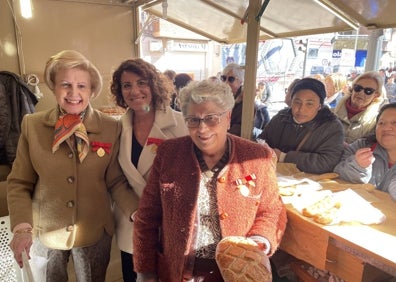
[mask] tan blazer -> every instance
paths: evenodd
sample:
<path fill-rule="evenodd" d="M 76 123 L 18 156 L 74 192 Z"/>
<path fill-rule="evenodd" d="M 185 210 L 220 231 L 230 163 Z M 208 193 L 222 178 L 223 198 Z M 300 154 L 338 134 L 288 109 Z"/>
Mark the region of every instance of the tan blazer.
<path fill-rule="evenodd" d="M 137 194 L 141 196 L 152 167 L 153 161 L 156 155 L 156 150 L 157 146 L 153 144 L 144 146 L 138 162 L 138 167 L 134 166 L 131 161 L 133 125 L 133 120 L 132 110 L 128 110 L 122 118 L 122 129 L 120 150 L 119 157 L 120 164 L 127 178 L 129 183 Z M 157 110 L 155 114 L 155 121 L 148 137 L 164 140 L 187 135 L 188 131 L 181 113 L 173 110 L 169 107 L 165 111 Z M 120 211 L 116 205 L 114 210 L 116 221 L 116 237 L 119 248 L 123 251 L 132 253 L 132 243 L 133 223 L 130 222 L 129 218 L 124 216 Z"/>
<path fill-rule="evenodd" d="M 111 236 L 114 231 L 114 221 L 111 209 L 111 201 L 109 196 L 118 203 L 125 214 L 129 215 L 136 209 L 137 201 L 137 196 L 130 187 L 118 163 L 119 138 L 121 131 L 120 123 L 114 119 L 89 107 L 84 120 L 90 142 L 98 142 L 110 144 L 110 152 L 103 156 L 92 150 L 91 144 L 89 154 L 81 164 L 75 149 L 63 142 L 55 153 L 52 153 L 52 144 L 55 124 L 58 118 L 58 110 L 54 109 L 25 116 L 22 122 L 22 131 L 18 146 L 16 158 L 11 172 L 8 178 L 8 203 L 10 214 L 11 228 L 20 223 L 30 223 L 43 244 L 50 248 L 57 249 L 70 249 L 74 247 L 87 246 L 94 244 L 101 238 L 104 230 Z"/>

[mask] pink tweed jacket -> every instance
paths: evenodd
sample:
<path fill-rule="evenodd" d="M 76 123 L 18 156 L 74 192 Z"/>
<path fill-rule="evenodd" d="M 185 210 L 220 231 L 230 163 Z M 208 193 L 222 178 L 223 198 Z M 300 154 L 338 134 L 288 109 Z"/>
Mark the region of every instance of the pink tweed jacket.
<path fill-rule="evenodd" d="M 201 171 L 193 149 L 193 143 L 190 136 L 164 141 L 159 148 L 148 183 L 144 190 L 135 219 L 133 240 L 134 248 L 134 259 L 135 271 L 142 273 L 156 273 L 161 281 L 182 281 L 191 274 L 194 263 L 195 254 L 193 250 L 195 234 L 194 233 L 197 214 L 197 201 Z M 217 192 L 218 206 L 222 236 L 246 236 L 259 235 L 268 239 L 271 244 L 270 256 L 274 253 L 278 247 L 286 226 L 287 221 L 285 208 L 278 194 L 277 181 L 269 149 L 261 145 L 229 134 L 230 146 L 230 155 L 229 162 L 219 174 L 217 185 Z M 237 181 L 253 174 L 256 176 L 255 187 L 250 186 L 250 193 L 248 197 L 243 196 L 237 188 Z"/>

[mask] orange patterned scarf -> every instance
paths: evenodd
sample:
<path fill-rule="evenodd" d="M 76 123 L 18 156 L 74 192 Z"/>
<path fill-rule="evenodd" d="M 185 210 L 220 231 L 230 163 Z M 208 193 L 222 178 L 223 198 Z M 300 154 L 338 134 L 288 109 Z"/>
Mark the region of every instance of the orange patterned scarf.
<path fill-rule="evenodd" d="M 76 142 L 76 146 L 79 156 L 80 163 L 82 163 L 88 153 L 89 149 L 89 141 L 85 126 L 82 122 L 82 116 L 70 114 L 67 114 L 60 117 L 57 122 L 55 126 L 55 130 L 53 143 L 52 148 L 52 153 L 56 152 L 59 148 L 60 144 L 66 140 L 74 134 L 76 138 L 75 137 Z"/>

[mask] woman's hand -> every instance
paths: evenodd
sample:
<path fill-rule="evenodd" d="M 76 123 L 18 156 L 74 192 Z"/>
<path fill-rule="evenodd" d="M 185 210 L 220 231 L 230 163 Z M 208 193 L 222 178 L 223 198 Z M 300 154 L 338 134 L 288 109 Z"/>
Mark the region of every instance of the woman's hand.
<path fill-rule="evenodd" d="M 271 268 L 270 263 L 268 257 L 269 252 L 270 254 L 270 247 L 271 245 L 269 241 L 265 238 L 261 236 L 251 236 L 247 238 L 250 239 L 254 241 L 257 244 L 258 248 L 264 252 L 266 256 L 263 258 L 262 263 L 267 269 L 271 274 Z"/>
<path fill-rule="evenodd" d="M 32 244 L 32 229 L 30 228 L 23 228 L 25 229 L 21 229 L 14 231 L 14 236 L 9 245 L 14 254 L 14 257 L 18 264 L 21 268 L 23 267 L 22 256 L 22 251 L 26 251 L 27 256 L 30 260 L 30 248 Z"/>
<path fill-rule="evenodd" d="M 361 148 L 356 151 L 355 156 L 356 161 L 360 167 L 361 166 L 362 168 L 366 168 L 368 167 L 375 161 L 375 157 L 373 155 L 371 148 Z"/>

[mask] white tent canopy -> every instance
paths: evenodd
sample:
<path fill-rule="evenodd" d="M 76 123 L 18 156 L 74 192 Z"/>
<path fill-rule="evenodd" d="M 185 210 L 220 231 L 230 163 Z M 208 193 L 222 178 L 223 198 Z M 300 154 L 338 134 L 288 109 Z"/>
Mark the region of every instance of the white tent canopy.
<path fill-rule="evenodd" d="M 280 38 L 345 31 L 359 27 L 370 29 L 379 29 L 396 27 L 396 18 L 394 14 L 396 7 L 396 1 L 374 0 L 269 0 L 261 1 L 266 7 L 261 17 L 259 28 L 260 29 L 259 38 L 262 40 L 274 38 Z M 229 43 L 246 42 L 247 38 L 247 24 L 241 24 L 249 4 L 249 0 L 168 0 L 166 1 L 141 1 L 131 2 L 144 8 L 149 7 L 145 10 L 161 18 L 166 17 L 166 20 L 219 42 Z M 261 10 L 258 10 L 250 16 L 256 18 Z"/>

